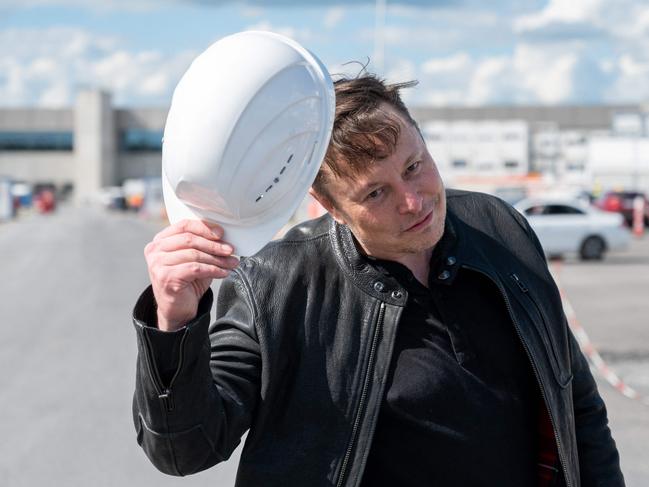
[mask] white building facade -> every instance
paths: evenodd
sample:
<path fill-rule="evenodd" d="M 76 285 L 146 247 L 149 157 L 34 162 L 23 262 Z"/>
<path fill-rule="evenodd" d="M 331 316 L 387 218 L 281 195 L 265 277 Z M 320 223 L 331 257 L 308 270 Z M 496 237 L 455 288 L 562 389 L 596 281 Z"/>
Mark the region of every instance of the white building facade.
<path fill-rule="evenodd" d="M 428 148 L 438 165 L 441 174 L 449 179 L 470 174 L 494 176 L 523 175 L 529 173 L 529 128 L 527 122 L 520 120 L 493 120 L 481 121 L 459 120 L 457 121 L 437 121 L 423 122 L 420 127 Z"/>
<path fill-rule="evenodd" d="M 411 107 L 411 113 L 420 126 L 424 139 L 448 186 L 480 188 L 469 181 L 490 180 L 495 187 L 503 181 L 519 181 L 541 174 L 553 184 L 565 184 L 590 190 L 637 189 L 649 192 L 649 108 L 638 105 L 594 106 Z M 114 108 L 109 94 L 94 90 L 80 92 L 74 108 L 53 110 L 32 108 L 16 109 L 0 109 L 0 176 L 32 184 L 46 183 L 74 190 L 75 199 L 81 203 L 93 198 L 103 187 L 119 185 L 130 178 L 159 178 L 161 171 L 161 141 L 168 108 Z"/>

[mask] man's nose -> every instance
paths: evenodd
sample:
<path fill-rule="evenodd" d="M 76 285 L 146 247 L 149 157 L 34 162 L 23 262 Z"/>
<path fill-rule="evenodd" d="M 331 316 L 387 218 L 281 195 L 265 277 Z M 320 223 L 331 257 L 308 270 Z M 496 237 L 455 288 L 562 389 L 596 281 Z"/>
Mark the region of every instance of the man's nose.
<path fill-rule="evenodd" d="M 408 213 L 417 213 L 421 212 L 423 200 L 416 190 L 412 188 L 404 188 L 401 195 L 401 200 L 399 206 L 399 212 L 403 214 Z"/>

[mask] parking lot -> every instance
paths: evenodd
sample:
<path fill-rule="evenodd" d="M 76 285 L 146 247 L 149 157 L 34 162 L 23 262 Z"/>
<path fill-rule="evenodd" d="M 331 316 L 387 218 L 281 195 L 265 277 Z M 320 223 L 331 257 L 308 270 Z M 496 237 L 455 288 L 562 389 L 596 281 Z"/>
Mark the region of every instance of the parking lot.
<path fill-rule="evenodd" d="M 92 486 L 140 485 L 233 486 L 238 451 L 229 462 L 191 478 L 177 479 L 158 473 L 137 446 L 131 419 L 130 402 L 134 382 L 135 338 L 130 319 L 131 307 L 148 281 L 142 248 L 162 226 L 162 222 L 143 220 L 136 215 L 63 207 L 52 215 L 34 215 L 0 225 L 0 266 L 3 278 L 0 282 L 0 365 L 4 371 L 0 397 L 3 413 L 0 417 L 3 440 L 0 444 L 0 485 L 9 487 L 41 485 Z M 551 264 L 577 317 L 605 361 L 630 387 L 649 397 L 649 235 L 635 241 L 627 252 L 609 256 L 602 262 L 583 262 L 570 258 Z M 649 442 L 649 408 L 639 400 L 630 400 L 600 378 L 600 389 L 608 405 L 612 431 L 618 443 L 628 487 L 649 486 L 646 446 Z"/>
<path fill-rule="evenodd" d="M 649 234 L 641 238 L 634 238 L 629 249 L 625 252 L 611 253 L 601 262 L 582 262 L 573 257 L 560 261 L 553 261 L 551 265 L 579 322 L 606 364 L 620 379 L 623 383 L 638 393 L 639 399 L 628 399 L 594 370 L 601 392 L 607 404 L 612 431 L 619 447 L 623 469 L 628 486 L 649 486 L 649 468 L 646 447 L 649 442 L 649 405 L 642 401 L 649 401 Z"/>

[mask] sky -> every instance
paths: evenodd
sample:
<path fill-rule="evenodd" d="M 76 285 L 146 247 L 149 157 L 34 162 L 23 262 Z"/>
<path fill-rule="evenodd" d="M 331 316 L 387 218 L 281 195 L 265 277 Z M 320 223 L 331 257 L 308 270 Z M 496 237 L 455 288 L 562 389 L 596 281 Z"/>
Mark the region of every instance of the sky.
<path fill-rule="evenodd" d="M 364 68 L 390 81 L 419 80 L 419 85 L 405 93 L 407 104 L 421 105 L 584 104 L 649 102 L 649 0 L 427 0 L 385 0 L 385 16 L 377 15 L 375 1 L 275 0 L 224 1 L 189 0 L 0 0 L 0 106 L 71 107 L 80 88 L 101 88 L 111 92 L 115 106 L 168 107 L 174 87 L 193 59 L 212 43 L 225 36 L 244 30 L 269 30 L 292 37 L 317 55 L 334 75 L 354 75 Z"/>

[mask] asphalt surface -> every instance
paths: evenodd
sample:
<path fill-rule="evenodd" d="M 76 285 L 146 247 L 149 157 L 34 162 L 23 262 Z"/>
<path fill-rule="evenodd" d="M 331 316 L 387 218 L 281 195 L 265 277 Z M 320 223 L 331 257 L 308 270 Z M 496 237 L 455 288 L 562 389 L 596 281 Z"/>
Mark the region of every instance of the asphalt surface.
<path fill-rule="evenodd" d="M 157 472 L 137 444 L 131 417 L 131 400 L 134 383 L 136 347 L 130 313 L 137 297 L 148 283 L 143 247 L 161 227 L 159 223 L 143 221 L 132 215 L 110 214 L 88 209 L 71 211 L 62 210 L 55 215 L 28 217 L 0 226 L 0 370 L 4 370 L 0 388 L 0 487 L 63 486 L 232 486 L 238 462 L 229 462 L 192 477 L 174 478 Z"/>
<path fill-rule="evenodd" d="M 161 222 L 143 220 L 132 214 L 107 213 L 91 209 L 63 209 L 51 216 L 29 215 L 0 226 L 0 363 L 3 373 L 0 382 L 0 487 L 45 485 L 62 486 L 230 486 L 234 484 L 239 449 L 229 461 L 197 475 L 180 479 L 158 473 L 137 445 L 131 418 L 131 397 L 134 383 L 135 337 L 130 318 L 133 304 L 148 282 L 142 248 L 162 226 Z M 598 263 L 584 263 L 569 259 L 563 261 L 557 274 L 581 322 L 604 357 L 629 385 L 649 395 L 649 236 L 634 244 L 631 250 Z M 649 407 L 621 395 L 602 380 L 599 387 L 608 405 L 611 427 L 619 447 L 628 487 L 646 487 L 649 483 L 646 447 L 649 443 Z"/>
<path fill-rule="evenodd" d="M 587 333 L 592 343 L 607 364 L 624 383 L 640 394 L 641 398 L 649 402 L 649 233 L 640 238 L 634 238 L 629 249 L 625 252 L 611 253 L 601 262 L 583 262 L 570 255 L 564 261 L 554 261 L 550 264 L 560 284 L 575 311 L 578 321 Z M 629 487 L 649 487 L 649 405 L 625 397 L 594 371 L 600 390 L 609 411 L 610 426 L 620 452 L 622 468 Z"/>

